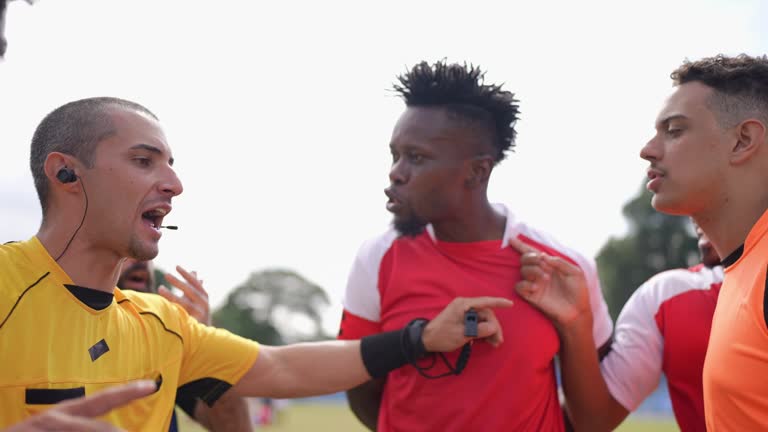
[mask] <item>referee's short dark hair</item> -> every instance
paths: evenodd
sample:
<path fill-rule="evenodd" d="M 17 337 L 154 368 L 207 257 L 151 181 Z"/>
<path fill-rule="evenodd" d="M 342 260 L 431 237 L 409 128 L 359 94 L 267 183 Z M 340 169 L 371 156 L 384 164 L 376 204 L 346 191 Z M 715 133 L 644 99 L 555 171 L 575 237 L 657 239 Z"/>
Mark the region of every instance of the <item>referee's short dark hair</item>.
<path fill-rule="evenodd" d="M 47 115 L 36 128 L 31 142 L 30 167 L 41 206 L 44 220 L 47 212 L 49 189 L 48 180 L 44 171 L 44 164 L 48 155 L 53 152 L 59 152 L 73 156 L 79 160 L 87 167 L 93 167 L 96 145 L 116 132 L 109 109 L 114 107 L 131 110 L 147 115 L 157 120 L 156 116 L 149 110 L 138 103 L 113 97 L 95 97 L 70 102 L 56 109 Z"/>

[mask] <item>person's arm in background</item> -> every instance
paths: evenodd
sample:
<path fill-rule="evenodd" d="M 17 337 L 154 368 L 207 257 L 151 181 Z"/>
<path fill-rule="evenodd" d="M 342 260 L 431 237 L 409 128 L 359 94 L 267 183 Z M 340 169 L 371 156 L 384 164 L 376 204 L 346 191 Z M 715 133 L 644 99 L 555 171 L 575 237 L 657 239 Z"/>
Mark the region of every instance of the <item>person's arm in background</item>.
<path fill-rule="evenodd" d="M 347 391 L 347 397 L 350 408 L 360 422 L 372 431 L 376 431 L 380 406 L 386 378 L 380 378 L 371 380 L 361 385 Z"/>
<path fill-rule="evenodd" d="M 212 407 L 180 390 L 177 392 L 176 403 L 191 417 L 209 431 L 218 432 L 248 432 L 253 431 L 247 401 L 233 392 L 228 391 L 221 396 Z M 200 322 L 207 325 L 211 325 L 210 307 L 207 293 L 203 287 L 202 280 L 198 278 L 196 272 L 189 272 L 180 266 L 176 266 L 176 270 L 184 278 L 184 282 L 171 274 L 165 274 L 166 281 L 183 292 L 183 296 L 176 296 L 168 288 L 161 286 L 157 292 L 169 301 L 180 304 L 189 314 Z"/>
<path fill-rule="evenodd" d="M 521 254 L 521 280 L 516 286 L 517 292 L 527 301 L 542 311 L 555 325 L 561 340 L 560 362 L 568 416 L 575 431 L 609 431 L 626 416 L 625 409 L 613 399 L 602 376 L 593 331 L 593 315 L 588 285 L 583 270 L 561 258 L 549 256 L 516 239 L 510 242 Z"/>
<path fill-rule="evenodd" d="M 215 432 L 242 431 L 252 431 L 253 427 L 251 421 L 247 401 L 233 392 L 225 392 L 212 408 L 199 400 L 195 405 L 193 418 L 199 423 L 209 430 Z"/>
<path fill-rule="evenodd" d="M 398 234 L 388 230 L 385 234 L 366 239 L 358 250 L 350 270 L 342 302 L 344 307 L 338 335 L 339 340 L 354 340 L 383 331 L 380 321 L 381 307 L 380 302 L 379 279 L 382 273 L 381 265 L 385 254 Z M 386 383 L 386 376 L 378 379 L 373 379 L 347 391 L 346 394 L 349 407 L 358 420 L 371 431 L 376 431 L 381 403 Z"/>
<path fill-rule="evenodd" d="M 386 376 L 378 379 L 373 379 L 347 391 L 347 398 L 350 409 L 360 422 L 370 430 L 374 432 L 377 428 L 380 407 L 386 381 Z M 338 338 L 344 340 L 354 340 L 372 334 L 380 333 L 381 329 L 379 323 L 360 317 L 344 309 L 342 317 Z"/>
<path fill-rule="evenodd" d="M 680 270 L 665 272 L 651 278 L 637 289 L 623 307 L 616 324 L 616 335 L 611 352 L 601 362 L 601 371 L 611 395 L 611 403 L 605 410 L 610 415 L 607 426 L 612 429 L 617 426 L 649 396 L 658 386 L 662 373 L 664 349 L 664 337 L 655 317 L 663 301 L 680 286 Z"/>

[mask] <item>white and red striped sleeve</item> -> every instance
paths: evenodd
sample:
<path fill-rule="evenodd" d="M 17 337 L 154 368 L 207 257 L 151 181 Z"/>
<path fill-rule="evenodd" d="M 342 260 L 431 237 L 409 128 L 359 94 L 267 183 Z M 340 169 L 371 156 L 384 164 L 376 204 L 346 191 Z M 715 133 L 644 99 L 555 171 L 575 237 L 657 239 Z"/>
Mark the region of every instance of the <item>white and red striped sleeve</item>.
<path fill-rule="evenodd" d="M 657 387 L 663 370 L 664 336 L 659 328 L 657 316 L 665 303 L 678 296 L 694 290 L 709 290 L 713 284 L 721 282 L 723 278 L 722 267 L 708 268 L 701 265 L 691 269 L 675 269 L 662 272 L 652 277 L 637 289 L 623 307 L 616 324 L 616 332 L 611 351 L 601 362 L 601 370 L 609 390 L 613 397 L 629 411 L 634 411 Z"/>
<path fill-rule="evenodd" d="M 611 350 L 601 363 L 601 371 L 611 394 L 620 404 L 630 412 L 635 410 L 657 387 L 662 374 L 663 352 L 664 340 L 655 320 L 655 316 L 663 300 L 665 287 L 678 284 L 679 278 L 675 274 L 686 270 L 675 270 L 661 273 L 651 278 L 637 289 L 623 307 L 616 324 L 616 331 Z"/>
<path fill-rule="evenodd" d="M 342 316 L 338 338 L 349 340 L 381 332 L 380 321 L 380 304 L 379 273 L 382 259 L 397 237 L 397 232 L 391 229 L 380 236 L 370 239 L 363 243 L 359 250 L 349 273 L 343 303 L 344 310 Z"/>

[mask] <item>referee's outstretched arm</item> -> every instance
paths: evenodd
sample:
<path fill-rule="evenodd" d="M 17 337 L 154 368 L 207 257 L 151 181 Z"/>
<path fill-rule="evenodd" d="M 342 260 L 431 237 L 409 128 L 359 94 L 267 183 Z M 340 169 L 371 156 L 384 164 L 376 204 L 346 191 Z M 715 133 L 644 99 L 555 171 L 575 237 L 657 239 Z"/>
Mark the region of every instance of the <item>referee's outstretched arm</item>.
<path fill-rule="evenodd" d="M 472 339 L 464 336 L 464 314 L 471 308 L 477 309 L 480 319 L 477 338 L 486 340 L 495 346 L 503 342 L 502 330 L 491 308 L 512 306 L 511 300 L 492 297 L 456 298 L 434 319 L 423 326 L 407 326 L 403 329 L 366 337 L 357 341 L 332 341 L 296 344 L 277 347 L 261 346 L 258 356 L 252 367 L 232 389 L 237 395 L 257 397 L 290 398 L 327 394 L 349 389 L 374 378 L 381 378 L 389 372 L 406 364 L 409 358 L 414 358 L 427 352 L 448 352 L 456 350 Z M 92 418 L 102 415 L 135 399 L 143 397 L 155 391 L 155 384 L 150 381 L 115 387 L 93 396 L 73 400 L 29 418 L 5 431 L 31 432 L 55 429 L 60 430 L 99 431 L 119 429 Z"/>
<path fill-rule="evenodd" d="M 471 307 L 478 311 L 480 318 L 477 338 L 486 340 L 496 346 L 503 341 L 502 331 L 491 308 L 512 306 L 512 302 L 508 299 L 491 297 L 456 298 L 437 316 L 424 327 L 419 339 L 422 345 L 402 343 L 413 335 L 408 334 L 412 327 L 407 327 L 401 330 L 369 336 L 353 341 L 331 341 L 304 343 L 276 347 L 272 346 L 262 346 L 252 367 L 232 389 L 241 396 L 255 396 L 281 398 L 292 398 L 334 393 L 352 388 L 372 379 L 384 377 L 389 372 L 407 364 L 408 360 L 420 354 L 419 349 L 429 352 L 450 352 L 459 349 L 472 338 L 464 337 L 464 315 Z"/>

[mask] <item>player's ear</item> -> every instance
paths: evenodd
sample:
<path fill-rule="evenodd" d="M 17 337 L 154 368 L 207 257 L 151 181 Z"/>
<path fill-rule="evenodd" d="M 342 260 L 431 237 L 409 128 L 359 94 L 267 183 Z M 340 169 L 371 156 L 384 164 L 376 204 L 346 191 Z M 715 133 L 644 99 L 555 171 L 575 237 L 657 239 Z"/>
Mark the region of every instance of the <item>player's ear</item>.
<path fill-rule="evenodd" d="M 734 129 L 736 140 L 734 145 L 732 146 L 729 158 L 732 164 L 737 165 L 744 163 L 752 158 L 760 147 L 768 145 L 766 142 L 766 124 L 756 119 L 748 119 L 739 124 Z"/>
<path fill-rule="evenodd" d="M 494 165 L 494 159 L 489 155 L 478 155 L 469 160 L 469 167 L 465 183 L 468 187 L 472 188 L 487 184 L 489 178 Z"/>

